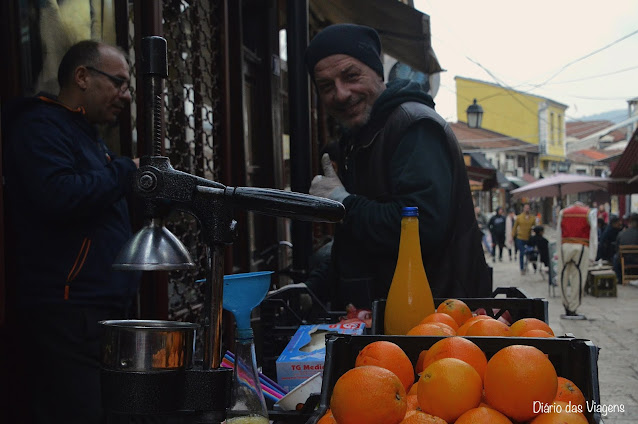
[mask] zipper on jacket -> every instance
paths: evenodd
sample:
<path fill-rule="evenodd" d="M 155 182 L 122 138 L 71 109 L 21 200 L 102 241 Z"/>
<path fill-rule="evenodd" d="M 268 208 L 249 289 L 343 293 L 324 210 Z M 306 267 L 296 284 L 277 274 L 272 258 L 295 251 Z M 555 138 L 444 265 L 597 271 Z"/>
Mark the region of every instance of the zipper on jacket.
<path fill-rule="evenodd" d="M 64 300 L 69 300 L 70 283 L 75 279 L 81 270 L 85 262 L 91 244 L 91 240 L 86 236 L 83 241 L 74 263 L 72 267 L 67 276 L 66 283 L 64 291 Z"/>

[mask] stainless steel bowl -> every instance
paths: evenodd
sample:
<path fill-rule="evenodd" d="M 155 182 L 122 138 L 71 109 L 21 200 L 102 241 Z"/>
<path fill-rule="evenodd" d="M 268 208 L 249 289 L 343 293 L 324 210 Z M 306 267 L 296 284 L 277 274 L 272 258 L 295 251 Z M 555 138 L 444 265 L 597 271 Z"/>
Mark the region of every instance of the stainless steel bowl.
<path fill-rule="evenodd" d="M 147 320 L 108 320 L 99 322 L 105 329 L 102 341 L 102 364 L 104 368 L 119 371 L 141 371 L 145 372 L 188 369 L 192 367 L 196 330 L 200 325 L 190 323 L 171 321 Z"/>

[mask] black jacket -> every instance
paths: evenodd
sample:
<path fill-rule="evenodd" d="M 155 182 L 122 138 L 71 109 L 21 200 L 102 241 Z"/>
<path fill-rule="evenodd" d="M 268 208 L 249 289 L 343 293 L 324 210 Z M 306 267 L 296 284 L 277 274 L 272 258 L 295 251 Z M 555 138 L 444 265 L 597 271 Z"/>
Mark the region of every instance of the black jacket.
<path fill-rule="evenodd" d="M 493 236 L 498 236 L 504 239 L 506 230 L 506 223 L 505 216 L 496 214 L 489 219 L 488 227 L 490 231 Z"/>
<path fill-rule="evenodd" d="M 14 115 L 8 124 L 4 146 L 4 166 L 6 189 L 6 206 L 9 222 L 17 235 L 11 250 L 15 253 L 18 303 L 24 306 L 67 302 L 73 304 L 126 307 L 137 292 L 139 272 L 112 272 L 111 267 L 119 250 L 132 235 L 125 193 L 129 190 L 131 174 L 137 169 L 131 159 L 114 155 L 98 136 L 97 129 L 85 119 L 81 111 L 73 111 L 60 104 L 52 97 L 43 96 L 25 100 L 14 109 Z"/>
<path fill-rule="evenodd" d="M 616 239 L 622 228 L 615 228 L 611 225 L 607 225 L 607 226 L 602 233 L 598 244 L 598 248 L 596 260 L 603 259 L 603 260 L 612 261 L 615 253 L 617 249 L 616 243 Z"/>
<path fill-rule="evenodd" d="M 446 122 L 434 111 L 431 97 L 419 90 L 418 85 L 405 80 L 391 82 L 374 105 L 369 123 L 356 134 L 348 134 L 340 142 L 342 154 L 339 173 L 345 188 L 352 194 L 342 201 L 346 208 L 346 216 L 335 232 L 332 260 L 337 281 L 332 293 L 339 308 L 350 302 L 361 307 L 369 307 L 373 300 L 386 297 L 395 270 L 400 234 L 401 209 L 405 206 L 419 207 L 419 225 L 422 256 L 433 293 L 436 297 L 471 297 L 488 296 L 491 292 L 491 279 L 480 244 L 480 234 L 476 223 L 468 180 L 462 155 L 455 137 Z"/>

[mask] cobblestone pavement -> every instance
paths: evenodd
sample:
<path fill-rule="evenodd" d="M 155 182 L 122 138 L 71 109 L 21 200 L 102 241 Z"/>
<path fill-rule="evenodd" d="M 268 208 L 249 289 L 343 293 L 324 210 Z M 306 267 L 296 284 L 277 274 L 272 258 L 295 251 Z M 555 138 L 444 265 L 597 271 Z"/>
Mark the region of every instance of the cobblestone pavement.
<path fill-rule="evenodd" d="M 566 320 L 559 318 L 564 311 L 558 289 L 550 295 L 547 276 L 542 277 L 529 269 L 527 275 L 520 275 L 518 260 L 510 261 L 506 250 L 502 262 L 493 263 L 491 257 L 487 254 L 486 259 L 494 271 L 494 287 L 517 287 L 531 298 L 547 298 L 549 306 L 549 323 L 556 334 L 573 333 L 576 337 L 588 339 L 600 348 L 598 364 L 599 384 L 601 404 L 610 405 L 624 405 L 624 413 L 610 413 L 604 418 L 604 424 L 621 424 L 638 423 L 638 287 L 630 285 L 617 287 L 617 297 L 595 297 L 588 295 L 584 296 L 582 303 L 577 312 L 586 316 L 587 320 Z M 557 233 L 551 228 L 546 226 L 545 237 L 551 242 L 556 240 Z"/>

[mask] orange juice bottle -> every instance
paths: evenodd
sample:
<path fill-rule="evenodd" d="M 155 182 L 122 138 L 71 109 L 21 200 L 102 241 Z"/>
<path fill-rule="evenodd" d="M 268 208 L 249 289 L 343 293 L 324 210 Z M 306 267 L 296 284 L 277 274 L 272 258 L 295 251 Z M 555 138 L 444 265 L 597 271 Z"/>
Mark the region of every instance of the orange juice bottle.
<path fill-rule="evenodd" d="M 397 264 L 387 298 L 384 319 L 384 334 L 389 335 L 404 335 L 424 318 L 435 311 L 433 298 L 422 260 L 418 224 L 418 207 L 404 207 L 402 210 L 401 231 L 399 250 Z"/>

